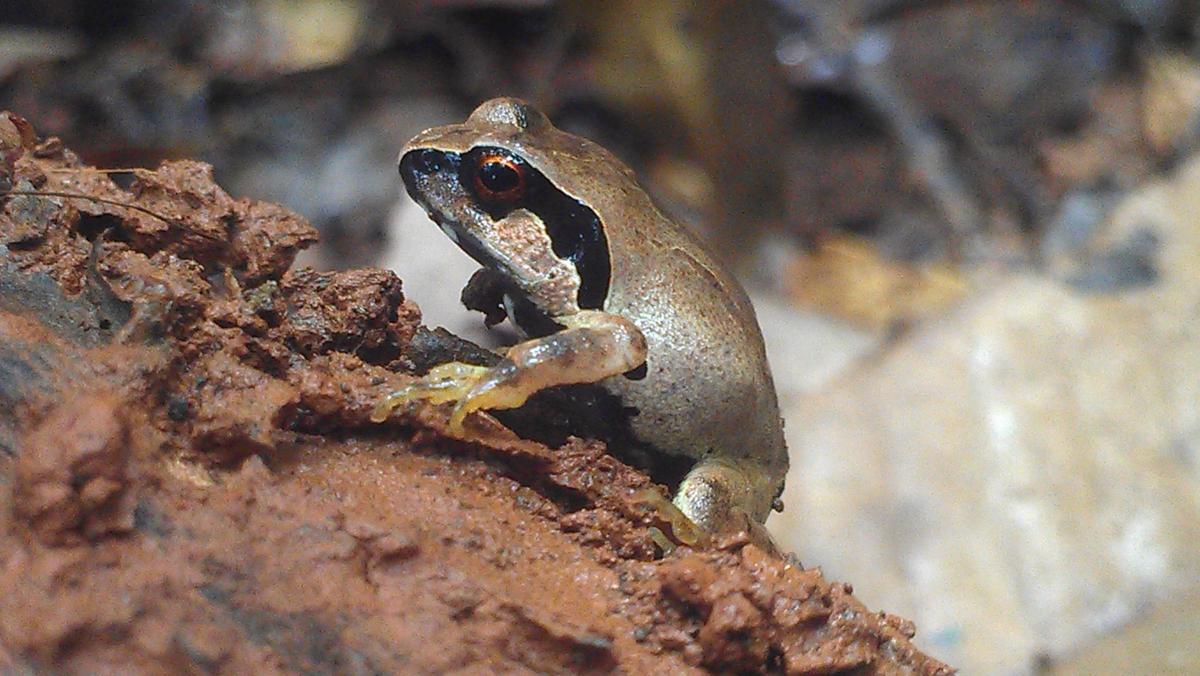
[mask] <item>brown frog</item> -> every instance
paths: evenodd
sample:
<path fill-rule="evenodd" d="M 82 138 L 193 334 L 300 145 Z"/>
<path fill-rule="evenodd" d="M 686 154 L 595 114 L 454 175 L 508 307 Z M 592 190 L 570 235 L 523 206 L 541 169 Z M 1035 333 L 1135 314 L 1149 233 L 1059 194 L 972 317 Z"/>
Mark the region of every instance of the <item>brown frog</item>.
<path fill-rule="evenodd" d="M 454 403 L 449 426 L 456 435 L 471 411 L 519 407 L 538 390 L 562 384 L 597 383 L 637 410 L 631 424 L 639 444 L 696 460 L 672 498 L 679 511 L 704 532 L 759 531 L 782 491 L 788 460 L 775 391 L 755 313 L 744 290 L 696 237 L 662 214 L 639 186 L 632 171 L 599 145 L 556 129 L 540 111 L 520 100 L 500 97 L 480 105 L 464 123 L 428 129 L 409 142 L 401 154 L 399 170 L 408 192 L 455 243 L 481 264 L 508 318 L 528 338 L 510 348 L 497 366 L 485 367 L 455 362 L 434 367 L 421 381 L 387 397 L 373 415 L 380 422 L 396 407 L 416 399 Z M 674 522 L 677 535 L 692 524 Z"/>

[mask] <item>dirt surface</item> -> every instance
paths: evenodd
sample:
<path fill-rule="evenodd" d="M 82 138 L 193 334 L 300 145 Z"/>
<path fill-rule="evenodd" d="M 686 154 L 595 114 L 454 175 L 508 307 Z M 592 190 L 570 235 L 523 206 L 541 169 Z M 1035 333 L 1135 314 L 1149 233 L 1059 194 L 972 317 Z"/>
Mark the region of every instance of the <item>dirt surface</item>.
<path fill-rule="evenodd" d="M 557 449 L 521 438 L 487 416 L 473 418 L 474 442 L 448 439 L 439 410 L 419 407 L 376 426 L 367 417 L 382 394 L 408 381 L 435 349 L 461 350 L 449 337 L 419 330 L 420 314 L 388 270 L 287 271 L 295 254 L 316 237 L 305 221 L 281 207 L 230 197 L 214 183 L 208 165 L 173 161 L 158 169 L 109 174 L 84 166 L 55 139 L 39 142 L 23 119 L 0 113 L 0 596 L 0 672 L 69 673 L 684 673 L 703 670 L 782 673 L 949 673 L 949 668 L 912 648 L 912 624 L 862 607 L 846 586 L 731 537 L 704 552 L 681 548 L 662 558 L 648 536 L 652 518 L 632 497 L 652 480 L 606 453 L 602 443 L 571 438 Z"/>

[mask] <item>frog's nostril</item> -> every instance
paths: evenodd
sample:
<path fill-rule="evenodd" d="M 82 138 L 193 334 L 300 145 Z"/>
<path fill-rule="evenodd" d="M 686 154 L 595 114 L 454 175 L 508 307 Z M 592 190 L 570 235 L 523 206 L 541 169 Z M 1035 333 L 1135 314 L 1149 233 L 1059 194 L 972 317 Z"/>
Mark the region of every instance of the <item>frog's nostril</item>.
<path fill-rule="evenodd" d="M 442 170 L 444 166 L 444 156 L 441 152 L 430 149 L 425 149 L 410 153 L 406 156 L 407 163 L 412 171 L 420 174 L 429 175 L 436 173 Z"/>

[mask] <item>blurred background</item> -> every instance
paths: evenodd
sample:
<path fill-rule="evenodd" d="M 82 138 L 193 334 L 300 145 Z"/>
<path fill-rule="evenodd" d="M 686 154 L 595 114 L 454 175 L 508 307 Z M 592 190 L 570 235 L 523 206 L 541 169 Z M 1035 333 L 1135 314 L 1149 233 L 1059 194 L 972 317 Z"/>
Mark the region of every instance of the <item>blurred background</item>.
<path fill-rule="evenodd" d="M 301 262 L 319 267 L 386 266 L 397 271 L 428 322 L 486 342 L 481 316 L 462 310 L 457 293 L 475 268 L 401 193 L 394 163 L 402 142 L 426 126 L 460 120 L 481 100 L 500 94 L 527 97 L 568 130 L 594 138 L 631 163 L 660 205 L 697 229 L 738 270 L 755 299 L 776 375 L 793 461 L 783 512 L 769 524 L 785 547 L 836 579 L 850 580 L 863 602 L 916 620 L 918 645 L 972 674 L 1200 673 L 1200 126 L 1200 4 L 1185 0 L 842 0 L 397 1 L 367 0 L 4 0 L 0 21 L 0 102 L 100 167 L 154 166 L 162 159 L 192 157 L 210 162 L 228 192 L 279 202 L 312 219 L 324 241 Z"/>

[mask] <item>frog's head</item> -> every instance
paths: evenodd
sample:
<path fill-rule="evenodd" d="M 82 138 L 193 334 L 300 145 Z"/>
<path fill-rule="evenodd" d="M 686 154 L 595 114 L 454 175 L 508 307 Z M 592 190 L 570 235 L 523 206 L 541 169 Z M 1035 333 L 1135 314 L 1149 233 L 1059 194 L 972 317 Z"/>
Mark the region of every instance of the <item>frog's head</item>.
<path fill-rule="evenodd" d="M 611 156 L 591 142 L 559 131 L 535 108 L 517 99 L 493 99 L 478 107 L 465 123 L 434 128 L 420 134 L 406 145 L 398 166 L 407 191 L 452 240 L 481 264 L 498 271 L 519 293 L 550 317 L 572 314 L 582 308 L 601 309 L 608 292 L 612 267 L 604 219 L 589 197 L 605 196 L 606 171 L 580 181 L 581 171 Z M 615 175 L 628 177 L 623 165 L 611 158 L 618 170 Z"/>

